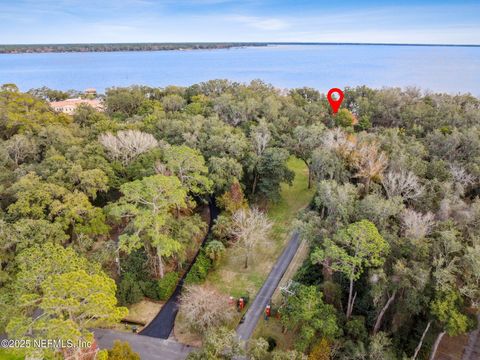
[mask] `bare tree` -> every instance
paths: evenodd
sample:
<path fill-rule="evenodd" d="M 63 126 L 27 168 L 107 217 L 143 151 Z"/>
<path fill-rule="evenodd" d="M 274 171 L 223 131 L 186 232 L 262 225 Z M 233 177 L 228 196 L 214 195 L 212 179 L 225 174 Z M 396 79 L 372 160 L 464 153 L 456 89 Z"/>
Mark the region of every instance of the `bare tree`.
<path fill-rule="evenodd" d="M 339 154 L 344 158 L 348 158 L 354 149 L 356 144 L 356 140 L 352 137 L 347 136 L 347 134 L 339 128 L 335 128 L 324 132 L 322 139 L 322 145 L 329 150 L 334 151 Z"/>
<path fill-rule="evenodd" d="M 236 238 L 237 242 L 236 241 L 237 246 L 244 250 L 245 257 L 245 268 L 248 268 L 248 261 L 249 257 L 256 246 L 267 238 L 273 224 L 268 219 L 266 215 L 254 207 L 253 209 L 241 209 L 234 213 L 233 218 L 233 224 L 232 235 Z"/>
<path fill-rule="evenodd" d="M 420 239 L 430 234 L 432 228 L 434 224 L 434 215 L 429 212 L 425 214 L 422 214 L 411 209 L 406 209 L 402 214 L 401 218 L 402 222 L 402 226 L 404 231 L 404 236 L 415 239 Z"/>
<path fill-rule="evenodd" d="M 223 325 L 232 319 L 234 315 L 233 308 L 229 302 L 229 298 L 221 294 L 216 290 L 210 287 L 198 285 L 190 285 L 185 288 L 180 299 L 180 311 L 190 326 L 195 330 L 199 332 L 203 332 L 212 327 L 217 327 Z"/>
<path fill-rule="evenodd" d="M 401 196 L 404 201 L 418 198 L 423 192 L 423 188 L 420 184 L 417 176 L 411 172 L 407 171 L 394 171 L 390 170 L 383 178 L 382 183 L 389 199 L 396 196 Z"/>
<path fill-rule="evenodd" d="M 474 176 L 470 174 L 462 167 L 454 164 L 450 164 L 450 172 L 452 175 L 454 182 L 453 186 L 457 193 L 463 195 L 467 187 L 473 184 L 476 180 Z"/>
<path fill-rule="evenodd" d="M 36 154 L 37 147 L 33 140 L 22 134 L 17 134 L 5 142 L 5 148 L 10 158 L 15 164 L 17 166 L 23 162 L 27 159 L 32 157 Z"/>
<path fill-rule="evenodd" d="M 157 140 L 150 134 L 142 132 L 138 130 L 128 130 L 126 131 L 120 131 L 115 135 L 108 133 L 103 134 L 99 136 L 99 142 L 104 146 L 112 160 L 118 160 L 125 166 L 139 155 L 153 148 L 158 146 Z"/>
<path fill-rule="evenodd" d="M 363 180 L 365 184 L 365 193 L 369 193 L 370 184 L 372 180 L 381 180 L 384 171 L 387 166 L 388 160 L 386 155 L 384 152 L 380 151 L 376 143 L 371 142 L 369 143 L 361 143 L 357 145 L 353 161 L 354 166 L 357 171 L 355 176 Z"/>
<path fill-rule="evenodd" d="M 442 184 L 442 189 L 444 194 L 444 198 L 440 202 L 439 210 L 436 215 L 438 219 L 443 221 L 451 218 L 460 223 L 468 223 L 471 219 L 472 214 L 470 208 L 466 202 L 461 197 L 464 191 L 461 185 L 447 182 Z"/>
<path fill-rule="evenodd" d="M 261 127 L 259 126 L 256 131 L 255 130 L 252 134 L 252 140 L 255 152 L 257 156 L 261 156 L 265 150 L 266 149 L 271 137 L 270 131 L 265 127 Z"/>

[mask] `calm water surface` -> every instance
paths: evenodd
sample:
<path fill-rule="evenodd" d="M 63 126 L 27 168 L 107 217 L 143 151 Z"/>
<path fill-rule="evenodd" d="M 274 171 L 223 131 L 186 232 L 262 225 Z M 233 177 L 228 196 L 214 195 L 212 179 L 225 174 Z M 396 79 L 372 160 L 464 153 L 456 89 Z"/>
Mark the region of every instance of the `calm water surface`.
<path fill-rule="evenodd" d="M 221 78 L 244 82 L 254 79 L 261 79 L 281 88 L 309 86 L 324 91 L 332 87 L 352 86 L 365 84 L 372 87 L 395 86 L 416 86 L 425 89 L 452 93 L 469 92 L 480 97 L 480 47 L 448 47 L 317 45 L 280 45 L 276 46 L 211 50 L 142 52 L 78 53 L 13 54 L 0 54 L 0 83 L 15 83 L 23 90 L 44 86 L 62 90 L 73 89 L 83 90 L 88 87 L 93 87 L 100 91 L 112 86 L 123 86 L 138 84 L 154 86 L 179 85 L 189 85 L 210 79 Z"/>

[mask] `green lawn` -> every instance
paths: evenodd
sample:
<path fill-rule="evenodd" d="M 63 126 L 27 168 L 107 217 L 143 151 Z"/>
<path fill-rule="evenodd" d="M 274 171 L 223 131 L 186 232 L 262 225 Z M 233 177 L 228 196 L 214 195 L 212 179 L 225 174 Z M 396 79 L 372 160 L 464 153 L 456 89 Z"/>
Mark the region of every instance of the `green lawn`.
<path fill-rule="evenodd" d="M 282 248 L 291 230 L 292 221 L 297 217 L 298 212 L 309 204 L 315 191 L 307 188 L 308 182 L 308 170 L 304 162 L 298 158 L 291 157 L 288 162 L 288 167 L 295 172 L 295 177 L 292 185 L 282 184 L 281 195 L 281 200 L 271 205 L 268 210 L 268 214 L 274 223 L 272 236 Z"/>

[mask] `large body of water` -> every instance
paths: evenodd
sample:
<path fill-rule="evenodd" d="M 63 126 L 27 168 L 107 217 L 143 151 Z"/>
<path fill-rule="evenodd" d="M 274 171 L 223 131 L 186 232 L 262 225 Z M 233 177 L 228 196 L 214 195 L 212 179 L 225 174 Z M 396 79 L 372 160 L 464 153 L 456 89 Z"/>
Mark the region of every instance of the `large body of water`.
<path fill-rule="evenodd" d="M 189 85 L 211 79 L 223 78 L 246 83 L 253 79 L 261 79 L 277 87 L 286 88 L 309 86 L 324 91 L 332 87 L 367 85 L 371 87 L 414 86 L 427 90 L 454 93 L 468 92 L 480 97 L 480 47 L 438 47 L 398 46 L 344 45 L 277 45 L 265 47 L 234 48 L 223 50 L 206 50 L 138 52 L 77 53 L 0 54 L 0 83 L 15 83 L 23 90 L 45 86 L 59 90 L 94 88 L 101 92 L 112 86 L 125 86 L 136 84 L 162 87 L 168 85 Z"/>

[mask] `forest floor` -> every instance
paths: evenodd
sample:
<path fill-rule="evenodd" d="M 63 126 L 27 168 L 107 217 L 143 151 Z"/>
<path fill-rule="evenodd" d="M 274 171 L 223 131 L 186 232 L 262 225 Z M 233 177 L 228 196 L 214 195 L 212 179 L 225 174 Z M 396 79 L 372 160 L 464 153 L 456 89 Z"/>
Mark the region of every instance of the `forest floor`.
<path fill-rule="evenodd" d="M 251 302 L 263 284 L 290 237 L 294 222 L 299 212 L 309 204 L 315 191 L 307 188 L 308 182 L 308 170 L 303 161 L 293 157 L 288 160 L 288 167 L 295 172 L 295 177 L 292 185 L 282 184 L 281 189 L 281 199 L 267 208 L 267 214 L 274 224 L 269 239 L 258 247 L 253 258 L 249 262 L 248 268 L 244 269 L 244 258 L 242 253 L 233 247 L 228 250 L 227 254 L 214 271 L 208 275 L 206 285 L 214 287 L 224 294 L 237 298 L 248 295 Z M 181 317 L 176 320 L 175 331 L 175 337 L 181 342 L 193 345 L 198 345 L 199 338 L 187 334 Z M 240 313 L 231 327 L 235 327 L 241 317 Z"/>

